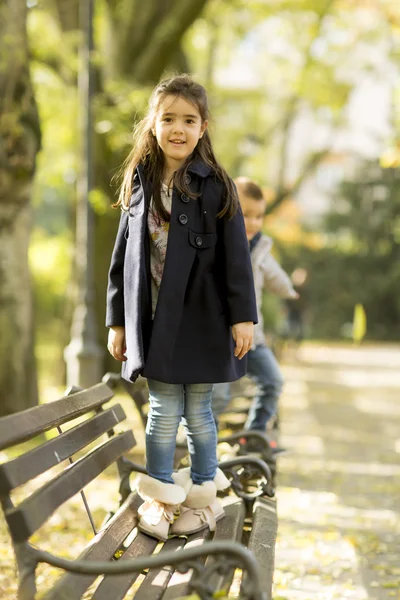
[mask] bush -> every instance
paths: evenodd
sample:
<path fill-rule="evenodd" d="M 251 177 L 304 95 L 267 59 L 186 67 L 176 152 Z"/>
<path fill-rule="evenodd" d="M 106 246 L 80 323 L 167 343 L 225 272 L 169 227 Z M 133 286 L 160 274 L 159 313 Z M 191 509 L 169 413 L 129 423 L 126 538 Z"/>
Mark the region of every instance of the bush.
<path fill-rule="evenodd" d="M 69 340 L 71 317 L 71 299 L 72 243 L 72 235 L 66 232 L 59 235 L 49 235 L 41 229 L 36 229 L 33 234 L 29 251 L 30 265 L 33 279 L 35 326 L 37 356 L 42 365 L 49 365 L 60 383 L 64 372 L 63 351 Z"/>

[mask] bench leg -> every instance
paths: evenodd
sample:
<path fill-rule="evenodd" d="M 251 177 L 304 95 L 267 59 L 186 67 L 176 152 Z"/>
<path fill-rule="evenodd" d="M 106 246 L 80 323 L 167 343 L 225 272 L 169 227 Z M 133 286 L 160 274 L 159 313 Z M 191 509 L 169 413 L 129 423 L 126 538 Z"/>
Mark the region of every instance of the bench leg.
<path fill-rule="evenodd" d="M 14 544 L 14 550 L 18 567 L 19 576 L 18 595 L 18 600 L 35 600 L 36 592 L 35 573 L 38 562 L 36 552 L 30 545 L 25 542 L 18 544 Z"/>

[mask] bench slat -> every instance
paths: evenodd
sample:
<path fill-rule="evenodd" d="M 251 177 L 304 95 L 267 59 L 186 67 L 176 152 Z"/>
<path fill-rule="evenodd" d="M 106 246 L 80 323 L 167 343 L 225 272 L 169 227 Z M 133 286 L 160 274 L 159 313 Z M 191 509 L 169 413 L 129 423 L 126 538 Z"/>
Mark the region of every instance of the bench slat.
<path fill-rule="evenodd" d="M 217 527 L 212 541 L 236 541 L 241 542 L 243 535 L 243 528 L 245 516 L 245 505 L 243 499 L 237 499 L 232 502 L 232 497 L 228 497 L 226 500 L 230 504 L 225 504 L 225 517 L 217 523 Z M 224 575 L 214 574 L 210 580 L 211 585 L 218 590 L 223 588 L 228 590 L 232 582 L 235 570 L 231 570 L 230 572 Z M 206 561 L 206 565 L 212 563 L 213 560 L 210 556 Z"/>
<path fill-rule="evenodd" d="M 80 424 L 51 440 L 11 461 L 0 466 L 0 493 L 6 493 L 23 484 L 70 457 L 103 434 L 111 429 L 126 418 L 124 411 L 120 405 L 116 405 L 111 408 Z"/>
<path fill-rule="evenodd" d="M 118 458 L 134 446 L 135 442 L 132 431 L 127 431 L 112 438 L 72 465 L 65 468 L 63 472 L 34 493 L 15 508 L 6 511 L 5 515 L 13 538 L 17 543 L 28 539 L 47 519 L 53 512 L 67 500 L 71 498 L 109 466 Z"/>
<path fill-rule="evenodd" d="M 160 600 L 171 578 L 175 568 L 168 566 L 155 569 L 150 569 L 145 579 L 135 594 L 135 600 Z M 159 554 L 169 551 L 179 551 L 184 548 L 186 540 L 183 538 L 171 538 L 164 544 Z"/>
<path fill-rule="evenodd" d="M 131 494 L 117 512 L 106 525 L 104 529 L 97 534 L 79 557 L 78 560 L 110 560 L 126 538 L 136 526 L 138 521 L 137 515 L 137 511 L 142 501 L 137 494 Z M 54 586 L 45 596 L 43 600 L 79 600 L 84 593 L 95 580 L 97 576 L 93 575 L 82 575 L 67 573 L 56 582 Z"/>
<path fill-rule="evenodd" d="M 0 450 L 7 448 L 32 438 L 41 433 L 60 425 L 102 405 L 113 397 L 113 393 L 106 385 L 101 383 L 85 390 L 69 396 L 64 397 L 59 400 L 23 411 L 19 413 L 4 417 L 0 419 Z"/>
<path fill-rule="evenodd" d="M 272 499 L 264 498 L 260 498 L 255 501 L 253 508 L 253 523 L 248 548 L 252 550 L 258 562 L 261 567 L 260 571 L 262 588 L 266 594 L 267 600 L 271 599 L 273 576 L 274 569 L 275 547 L 277 532 L 277 521 L 276 502 Z"/>
<path fill-rule="evenodd" d="M 175 600 L 178 598 L 189 594 L 189 582 L 192 575 L 191 571 L 183 574 L 175 570 L 162 597 L 163 600 Z M 207 528 L 199 532 L 189 536 L 185 545 L 185 548 L 197 547 L 210 537 L 210 530 Z"/>
<path fill-rule="evenodd" d="M 93 596 L 91 600 L 122 600 L 130 588 L 139 576 L 140 572 L 127 575 L 116 575 L 106 576 L 100 584 Z M 120 560 L 123 561 L 145 555 L 151 555 L 155 549 L 159 542 L 157 540 L 139 532 L 134 540 L 124 553 Z"/>

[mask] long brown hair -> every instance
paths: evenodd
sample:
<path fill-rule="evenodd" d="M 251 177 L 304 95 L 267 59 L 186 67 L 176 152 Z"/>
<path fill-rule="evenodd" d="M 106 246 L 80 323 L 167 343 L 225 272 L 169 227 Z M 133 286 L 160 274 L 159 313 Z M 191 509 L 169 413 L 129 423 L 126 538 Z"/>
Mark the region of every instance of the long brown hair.
<path fill-rule="evenodd" d="M 161 81 L 154 90 L 149 101 L 149 108 L 146 116 L 138 124 L 134 131 L 134 139 L 133 148 L 124 163 L 121 171 L 122 179 L 118 200 L 113 207 L 121 206 L 122 210 L 128 210 L 132 190 L 133 178 L 137 167 L 141 162 L 146 169 L 146 173 L 150 181 L 156 184 L 153 188 L 153 200 L 156 213 L 164 220 L 168 221 L 169 217 L 161 201 L 160 187 L 165 163 L 164 155 L 152 131 L 157 113 L 161 102 L 167 95 L 180 96 L 195 106 L 198 110 L 203 123 L 210 118 L 206 91 L 203 86 L 193 80 L 190 75 L 182 74 Z M 187 171 L 191 162 L 197 158 L 213 169 L 216 177 L 224 184 L 224 203 L 218 217 L 226 216 L 230 219 L 235 213 L 239 204 L 235 187 L 225 170 L 215 157 L 209 133 L 207 129 L 199 140 L 193 152 L 175 173 L 173 182 L 178 190 L 193 199 L 199 195 L 190 191 L 187 175 Z"/>

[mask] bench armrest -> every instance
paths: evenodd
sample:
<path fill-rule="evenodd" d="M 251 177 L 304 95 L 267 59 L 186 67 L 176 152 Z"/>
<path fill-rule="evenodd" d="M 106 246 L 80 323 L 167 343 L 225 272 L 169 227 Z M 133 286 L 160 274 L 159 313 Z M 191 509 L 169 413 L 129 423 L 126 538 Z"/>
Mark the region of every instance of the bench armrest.
<path fill-rule="evenodd" d="M 255 498 L 265 495 L 269 497 L 274 497 L 275 491 L 272 485 L 272 477 L 271 470 L 268 464 L 258 457 L 248 456 L 245 455 L 225 461 L 220 462 L 219 466 L 227 476 L 231 478 L 231 482 L 232 488 L 236 495 L 251 503 Z M 253 492 L 244 492 L 246 483 L 251 481 L 256 481 L 257 489 Z"/>
<path fill-rule="evenodd" d="M 147 474 L 145 467 L 137 464 L 132 461 L 124 456 L 117 460 L 117 464 L 120 480 L 119 491 L 121 499 L 120 503 L 122 504 L 131 493 L 130 477 L 131 473 L 138 473 Z"/>
<path fill-rule="evenodd" d="M 256 443 L 260 450 L 263 460 L 268 463 L 274 460 L 268 437 L 264 432 L 253 430 L 242 430 L 226 436 L 222 436 L 218 438 L 218 443 L 222 443 L 225 442 L 232 445 L 238 442 L 242 439 Z"/>
<path fill-rule="evenodd" d="M 141 473 L 143 474 L 147 474 L 147 471 L 145 467 L 136 463 L 125 457 L 122 457 L 120 460 L 121 465 L 123 465 L 123 468 L 126 473 L 130 474 L 133 472 Z"/>
<path fill-rule="evenodd" d="M 173 566 L 182 574 L 193 568 L 194 574 L 190 583 L 192 590 L 199 593 L 202 598 L 207 591 L 211 596 L 215 590 L 211 589 L 212 574 L 224 574 L 235 568 L 241 568 L 246 575 L 240 598 L 251 600 L 266 600 L 266 595 L 261 589 L 259 566 L 252 552 L 237 542 L 225 541 L 210 541 L 198 547 L 184 549 L 180 552 L 170 551 L 151 556 L 143 556 L 138 558 L 115 562 L 93 561 L 73 561 L 56 556 L 39 549 L 34 549 L 36 563 L 46 563 L 52 566 L 72 573 L 92 575 L 119 575 L 139 572 L 145 569 L 158 568 L 165 566 Z M 208 556 L 213 556 L 214 560 L 204 563 L 203 559 Z"/>

